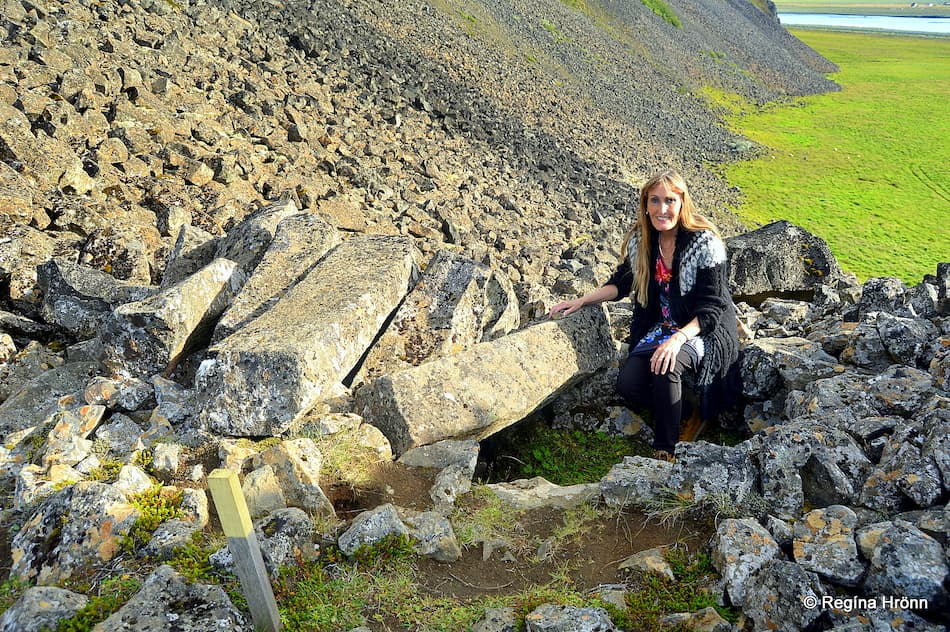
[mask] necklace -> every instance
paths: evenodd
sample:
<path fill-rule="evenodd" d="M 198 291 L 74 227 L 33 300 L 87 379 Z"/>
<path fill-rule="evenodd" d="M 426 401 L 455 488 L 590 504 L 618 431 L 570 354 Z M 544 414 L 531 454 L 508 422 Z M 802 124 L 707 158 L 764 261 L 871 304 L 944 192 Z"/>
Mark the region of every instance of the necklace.
<path fill-rule="evenodd" d="M 672 256 L 675 250 L 675 240 L 672 246 L 671 250 L 669 254 L 664 253 L 662 242 L 658 238 L 658 248 L 662 258 L 666 260 L 672 261 Z"/>

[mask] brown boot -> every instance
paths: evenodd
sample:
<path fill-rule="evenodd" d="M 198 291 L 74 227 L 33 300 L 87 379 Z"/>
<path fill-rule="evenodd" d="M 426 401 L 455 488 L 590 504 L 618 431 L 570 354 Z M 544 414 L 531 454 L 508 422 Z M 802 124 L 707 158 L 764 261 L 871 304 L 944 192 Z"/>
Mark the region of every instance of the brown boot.
<path fill-rule="evenodd" d="M 653 458 L 657 460 L 673 463 L 675 462 L 675 458 L 670 452 L 663 450 L 653 450 Z"/>
<path fill-rule="evenodd" d="M 681 423 L 679 435 L 679 441 L 684 442 L 691 442 L 696 440 L 706 428 L 707 422 L 701 419 L 699 410 L 695 409 L 689 419 Z"/>

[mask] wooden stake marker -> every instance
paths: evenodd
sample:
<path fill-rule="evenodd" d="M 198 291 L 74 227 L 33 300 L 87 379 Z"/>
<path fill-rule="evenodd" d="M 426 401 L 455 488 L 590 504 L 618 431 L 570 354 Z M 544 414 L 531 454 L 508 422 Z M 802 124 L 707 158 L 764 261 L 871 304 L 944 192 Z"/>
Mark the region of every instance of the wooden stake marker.
<path fill-rule="evenodd" d="M 281 623 L 272 589 L 246 503 L 236 473 L 219 467 L 208 476 L 208 485 L 234 560 L 235 571 L 240 581 L 256 629 L 265 632 L 281 632 Z"/>

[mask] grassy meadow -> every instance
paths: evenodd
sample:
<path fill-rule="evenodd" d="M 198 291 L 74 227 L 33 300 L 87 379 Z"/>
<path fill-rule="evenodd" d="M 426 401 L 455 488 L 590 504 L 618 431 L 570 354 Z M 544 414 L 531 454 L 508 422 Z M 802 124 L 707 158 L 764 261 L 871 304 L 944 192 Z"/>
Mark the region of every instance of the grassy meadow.
<path fill-rule="evenodd" d="M 917 2 L 917 7 L 912 7 L 910 1 L 898 2 L 891 0 L 859 0 L 855 1 L 843 0 L 780 0 L 775 3 L 779 13 L 824 13 L 847 14 L 903 16 L 950 16 L 950 6 L 943 6 L 943 0 L 933 1 L 934 6 L 927 6 L 930 2 Z"/>
<path fill-rule="evenodd" d="M 732 112 L 728 118 L 734 129 L 765 148 L 757 159 L 725 166 L 725 178 L 744 192 L 739 216 L 751 227 L 784 218 L 826 239 L 844 270 L 855 273 L 862 281 L 873 276 L 895 276 L 916 285 L 926 273 L 935 273 L 937 263 L 950 259 L 950 39 L 798 29 L 792 33 L 841 68 L 831 78 L 842 86 L 841 92 L 796 99 L 755 110 L 720 93 L 709 96 Z"/>

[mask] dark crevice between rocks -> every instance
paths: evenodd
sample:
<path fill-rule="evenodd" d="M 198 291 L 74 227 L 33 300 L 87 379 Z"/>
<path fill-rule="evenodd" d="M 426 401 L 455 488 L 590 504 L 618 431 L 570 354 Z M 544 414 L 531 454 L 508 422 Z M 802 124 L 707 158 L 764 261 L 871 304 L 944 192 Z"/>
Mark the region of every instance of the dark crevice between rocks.
<path fill-rule="evenodd" d="M 336 513 L 337 517 L 343 520 L 348 520 L 363 512 L 386 502 L 385 495 L 382 490 L 374 488 L 361 488 L 344 481 L 336 481 L 330 483 L 323 488 Z"/>
<path fill-rule="evenodd" d="M 412 289 L 412 283 L 405 294 L 380 327 L 371 343 L 366 348 L 354 366 L 342 381 L 343 386 L 349 389 L 352 387 L 353 383 L 363 366 L 366 360 L 378 342 L 387 331 Z M 415 279 L 415 274 L 413 274 L 413 282 Z"/>
<path fill-rule="evenodd" d="M 810 303 L 814 303 L 814 291 L 790 291 L 781 292 L 771 291 L 758 294 L 746 295 L 737 294 L 733 296 L 734 303 L 744 302 L 758 310 L 766 299 L 778 299 Z"/>

